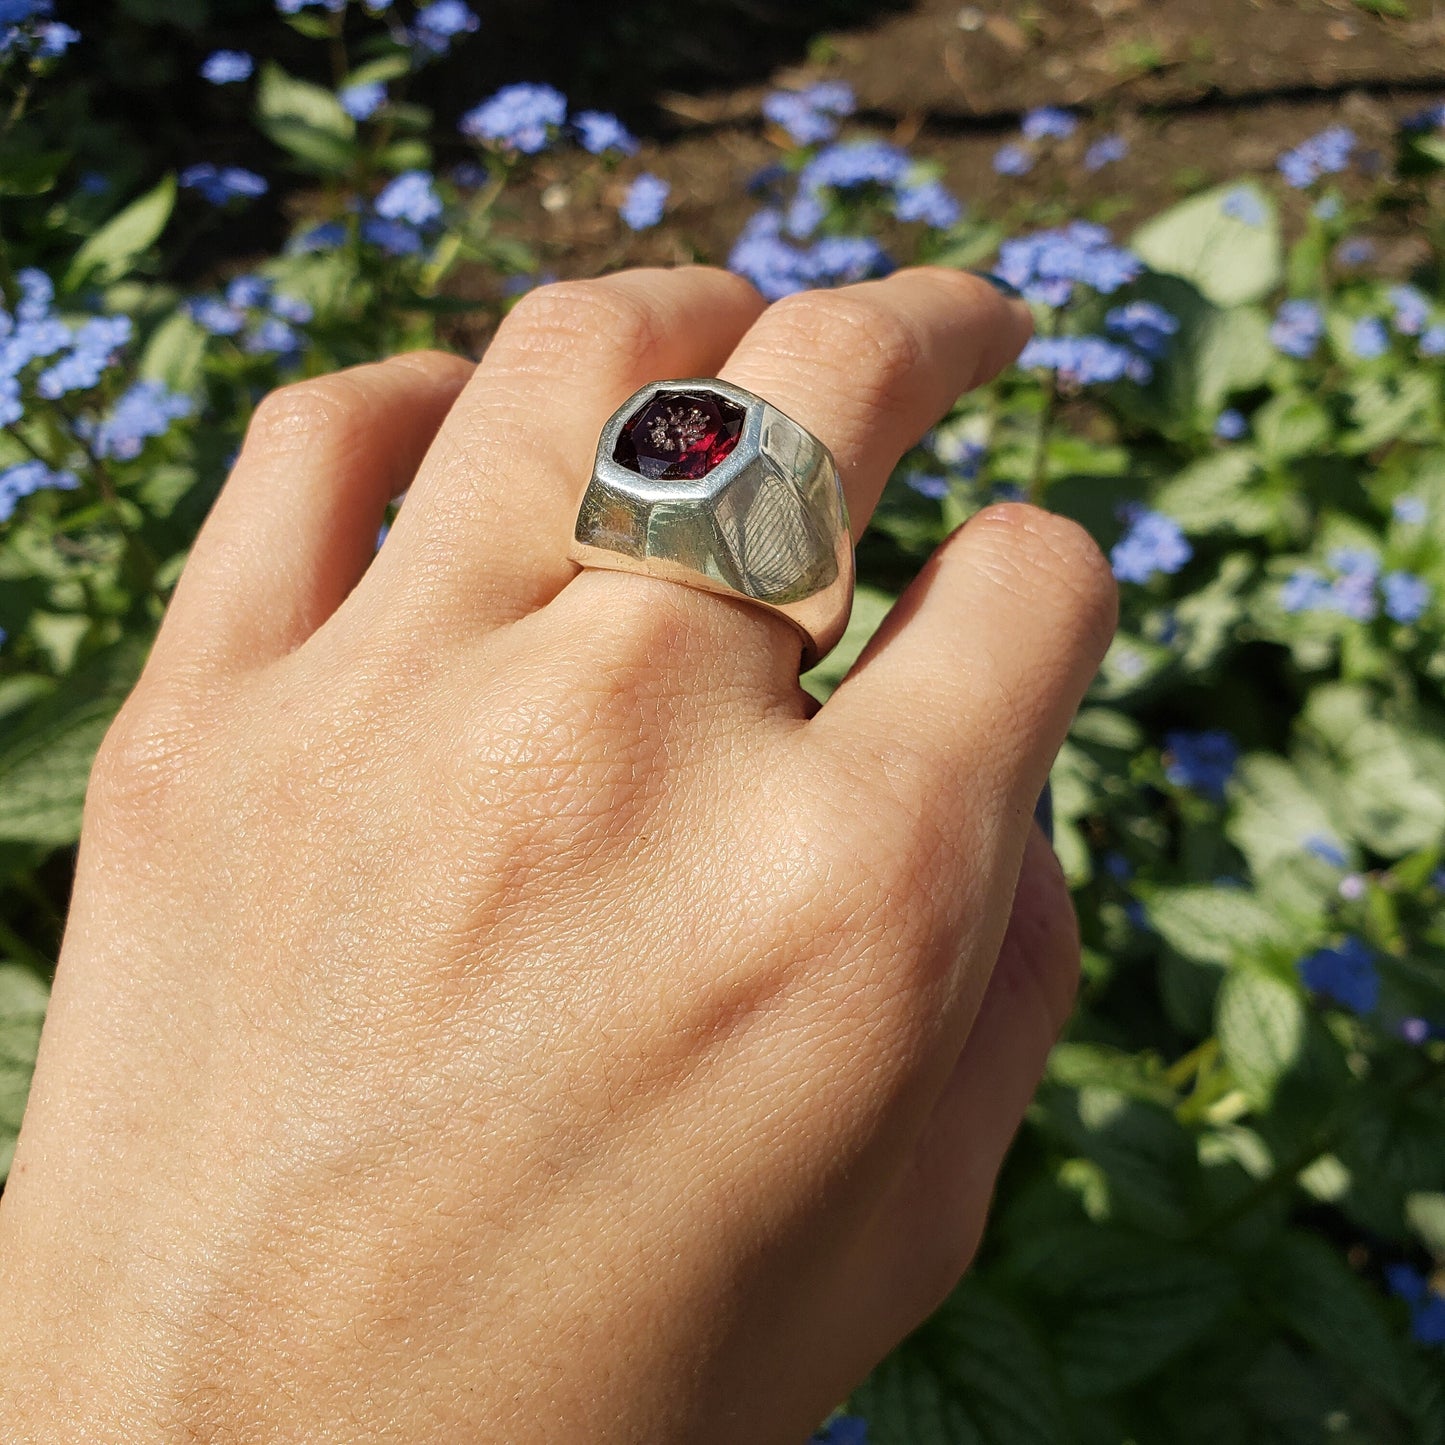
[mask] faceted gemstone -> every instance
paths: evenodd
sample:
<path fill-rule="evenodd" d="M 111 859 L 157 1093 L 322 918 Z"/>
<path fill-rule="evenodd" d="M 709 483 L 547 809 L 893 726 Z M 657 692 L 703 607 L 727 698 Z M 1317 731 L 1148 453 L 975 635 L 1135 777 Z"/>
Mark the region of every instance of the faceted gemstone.
<path fill-rule="evenodd" d="M 745 408 L 726 399 L 698 392 L 664 392 L 657 395 L 626 423 L 616 446 L 613 459 L 626 468 L 652 480 L 695 480 L 704 477 L 736 449 L 746 417 Z"/>

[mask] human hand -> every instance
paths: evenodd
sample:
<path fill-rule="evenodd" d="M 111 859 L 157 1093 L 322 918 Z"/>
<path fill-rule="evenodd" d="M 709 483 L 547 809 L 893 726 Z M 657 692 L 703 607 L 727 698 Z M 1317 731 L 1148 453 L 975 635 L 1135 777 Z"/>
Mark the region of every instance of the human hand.
<path fill-rule="evenodd" d="M 971 276 L 928 269 L 772 306 L 728 274 L 690 268 L 546 288 L 519 304 L 479 366 L 418 354 L 291 388 L 266 402 L 182 580 L 145 674 L 101 749 L 87 809 L 73 909 L 29 1109 L 0 1218 L 0 1385 L 10 1441 L 758 1442 L 792 1445 L 951 1288 L 975 1249 L 995 1173 L 1070 1004 L 1078 948 L 1066 890 L 1030 811 L 1112 629 L 1113 583 L 1093 544 L 1072 524 L 1025 507 L 989 508 L 943 545 L 833 698 L 818 711 L 797 685 L 798 634 L 760 609 L 664 581 L 572 566 L 566 541 L 600 426 L 633 389 L 656 377 L 721 375 L 766 397 L 834 449 L 860 531 L 894 463 L 956 398 L 1010 361 L 1028 333 L 1027 312 Z M 411 488 L 376 560 L 372 545 L 388 499 Z"/>

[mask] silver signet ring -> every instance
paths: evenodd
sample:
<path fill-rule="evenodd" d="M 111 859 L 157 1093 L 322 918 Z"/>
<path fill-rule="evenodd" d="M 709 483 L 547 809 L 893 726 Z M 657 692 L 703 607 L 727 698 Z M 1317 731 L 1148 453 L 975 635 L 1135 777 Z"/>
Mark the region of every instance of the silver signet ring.
<path fill-rule="evenodd" d="M 820 440 L 759 396 L 714 378 L 655 382 L 641 389 L 610 419 L 601 436 L 592 477 L 582 499 L 568 556 L 583 566 L 638 573 L 745 600 L 782 617 L 802 635 L 804 671 L 833 649 L 847 626 L 854 589 L 854 555 L 845 498 L 834 459 Z"/>

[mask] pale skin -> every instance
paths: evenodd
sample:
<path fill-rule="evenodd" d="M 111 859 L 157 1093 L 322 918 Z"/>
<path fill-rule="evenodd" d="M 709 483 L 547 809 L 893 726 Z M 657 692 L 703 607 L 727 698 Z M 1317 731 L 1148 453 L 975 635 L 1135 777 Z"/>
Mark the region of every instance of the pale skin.
<path fill-rule="evenodd" d="M 74 902 L 25 1126 L 0 1214 L 0 1413 L 9 1445 L 67 1442 L 548 1442 L 797 1445 L 879 1358 L 941 1302 L 975 1253 L 994 1179 L 1074 995 L 1079 943 L 1061 872 L 1030 816 L 1057 749 L 1113 631 L 1109 567 L 1074 524 L 1022 505 L 987 509 L 944 543 L 837 693 L 819 710 L 798 687 L 798 634 L 750 605 L 655 579 L 574 567 L 564 553 L 600 427 L 635 388 L 655 378 L 719 375 L 765 396 L 834 449 L 860 533 L 894 464 L 962 393 L 1007 365 L 1029 334 L 1028 312 L 972 276 L 925 269 L 769 307 L 738 277 L 697 267 L 550 287 L 522 300 L 480 363 L 416 354 L 284 390 L 266 402 L 187 567 L 145 674 L 104 743 L 87 804 Z M 410 488 L 395 528 L 372 560 L 387 501 Z"/>

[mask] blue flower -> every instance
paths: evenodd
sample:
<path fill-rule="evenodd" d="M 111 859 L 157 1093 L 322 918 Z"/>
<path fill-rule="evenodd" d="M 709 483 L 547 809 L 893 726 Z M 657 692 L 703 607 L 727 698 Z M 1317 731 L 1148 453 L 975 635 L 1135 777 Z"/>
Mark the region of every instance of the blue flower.
<path fill-rule="evenodd" d="M 1055 107 L 1041 107 L 1027 111 L 1020 126 L 1025 139 L 1036 140 L 1047 138 L 1066 139 L 1073 135 L 1078 125 L 1076 116 L 1067 110 Z"/>
<path fill-rule="evenodd" d="M 250 355 L 291 355 L 300 351 L 301 341 L 294 329 L 279 317 L 272 316 L 260 319 L 248 332 L 243 342 L 243 349 Z"/>
<path fill-rule="evenodd" d="M 361 230 L 362 239 L 368 244 L 375 246 L 384 253 L 396 257 L 405 257 L 419 255 L 425 247 L 424 237 L 407 222 L 374 216 L 366 218 L 362 223 Z"/>
<path fill-rule="evenodd" d="M 639 147 L 637 140 L 615 115 L 595 110 L 583 110 L 572 119 L 582 147 L 591 154 L 600 155 L 614 152 L 626 156 L 635 155 Z"/>
<path fill-rule="evenodd" d="M 303 325 L 314 319 L 314 308 L 307 300 L 278 292 L 271 300 L 270 309 L 273 315 L 287 322 L 298 325 Z"/>
<path fill-rule="evenodd" d="M 1433 358 L 1445 355 L 1445 323 L 1429 326 L 1419 339 L 1419 351 L 1421 356 Z"/>
<path fill-rule="evenodd" d="M 254 71 L 254 59 L 244 51 L 222 49 L 214 52 L 203 63 L 200 73 L 203 78 L 214 85 L 224 85 L 242 82 L 250 78 Z"/>
<path fill-rule="evenodd" d="M 0 470 L 0 522 L 9 521 L 20 499 L 43 489 L 72 490 L 79 486 L 79 480 L 73 472 L 55 470 L 38 460 L 27 460 Z"/>
<path fill-rule="evenodd" d="M 1128 153 L 1128 144 L 1121 135 L 1109 135 L 1099 139 L 1090 145 L 1085 154 L 1083 163 L 1086 170 L 1090 172 L 1096 172 L 1111 164 L 1121 161 Z"/>
<path fill-rule="evenodd" d="M 438 219 L 443 213 L 443 203 L 434 188 L 434 177 L 428 172 L 421 170 L 411 170 L 398 175 L 383 189 L 374 202 L 375 214 L 386 220 L 404 221 L 418 228 L 425 227 Z"/>
<path fill-rule="evenodd" d="M 226 302 L 228 306 L 239 309 L 251 309 L 265 306 L 270 299 L 272 288 L 270 281 L 263 277 L 251 274 L 243 274 L 232 279 L 228 284 L 226 290 Z"/>
<path fill-rule="evenodd" d="M 1424 500 L 1418 497 L 1405 495 L 1395 498 L 1392 504 L 1392 513 L 1396 521 L 1406 525 L 1421 525 L 1427 520 L 1428 509 Z"/>
<path fill-rule="evenodd" d="M 386 87 L 379 81 L 352 82 L 338 92 L 338 100 L 343 109 L 352 119 L 361 122 L 371 119 L 385 103 L 387 96 Z"/>
<path fill-rule="evenodd" d="M 1146 300 L 1134 300 L 1122 306 L 1113 308 L 1106 314 L 1105 325 L 1108 330 L 1123 337 L 1139 351 L 1150 357 L 1160 357 L 1167 348 L 1169 339 L 1179 331 L 1178 319 L 1162 307 Z"/>
<path fill-rule="evenodd" d="M 867 237 L 833 236 L 820 239 L 805 255 L 803 261 L 806 274 L 812 282 L 850 283 L 885 273 L 893 268 L 891 260 L 874 239 Z"/>
<path fill-rule="evenodd" d="M 1010 143 L 1001 147 L 995 152 L 992 163 L 994 171 L 999 175 L 1015 177 L 1025 175 L 1034 167 L 1034 156 L 1027 148 L 1017 144 Z"/>
<path fill-rule="evenodd" d="M 797 145 L 812 145 L 831 140 L 837 134 L 837 119 L 852 114 L 857 105 L 852 88 L 843 82 L 829 81 L 816 84 L 801 91 L 775 91 L 764 98 L 762 109 L 765 118 L 784 129 Z"/>
<path fill-rule="evenodd" d="M 1412 624 L 1418 621 L 1428 608 L 1433 594 L 1430 584 L 1413 574 L 1403 571 L 1393 571 L 1384 575 L 1380 583 L 1384 598 L 1384 610 L 1391 619 L 1402 624 Z"/>
<path fill-rule="evenodd" d="M 1394 310 L 1393 324 L 1396 331 L 1403 335 L 1420 335 L 1426 328 L 1429 322 L 1431 307 L 1430 299 L 1415 287 L 1401 284 L 1391 287 L 1387 295 Z"/>
<path fill-rule="evenodd" d="M 332 13 L 340 13 L 345 7 L 348 0 L 276 0 L 278 13 L 288 16 L 296 15 L 304 9 L 316 7 L 323 8 Z"/>
<path fill-rule="evenodd" d="M 1364 236 L 1346 237 L 1335 249 L 1334 258 L 1338 264 L 1348 267 L 1354 267 L 1366 264 L 1374 258 L 1376 250 L 1374 242 Z"/>
<path fill-rule="evenodd" d="M 157 381 L 140 381 L 133 384 L 117 402 L 108 416 L 93 431 L 91 439 L 96 454 L 103 458 L 130 460 L 139 456 L 147 440 L 164 434 L 173 422 L 191 414 L 194 405 L 189 397 L 173 392 Z"/>
<path fill-rule="evenodd" d="M 1354 355 L 1363 360 L 1377 359 L 1388 351 L 1390 343 L 1389 333 L 1383 321 L 1376 317 L 1362 317 L 1355 322 L 1350 334 L 1350 348 Z"/>
<path fill-rule="evenodd" d="M 1300 359 L 1306 359 L 1314 353 L 1324 332 L 1324 319 L 1320 307 L 1311 300 L 1294 299 L 1283 302 L 1279 307 L 1269 333 L 1271 342 L 1284 354 Z"/>
<path fill-rule="evenodd" d="M 784 219 L 784 228 L 791 237 L 798 240 L 806 239 L 815 234 L 827 215 L 827 207 L 817 193 L 801 192 L 789 203 Z"/>
<path fill-rule="evenodd" d="M 946 476 L 936 474 L 908 473 L 904 478 L 907 485 L 922 496 L 931 500 L 940 500 L 948 496 L 951 490 L 951 483 Z"/>
<path fill-rule="evenodd" d="M 1328 607 L 1331 595 L 1330 582 L 1317 570 L 1306 566 L 1296 570 L 1283 585 L 1280 592 L 1280 603 L 1285 611 L 1293 614 L 1323 610 Z"/>
<path fill-rule="evenodd" d="M 619 208 L 619 214 L 627 226 L 634 231 L 645 230 L 657 225 L 662 219 L 671 187 L 668 182 L 651 173 L 643 173 L 635 178 L 629 187 Z"/>
<path fill-rule="evenodd" d="M 1126 347 L 1100 336 L 1033 337 L 1027 344 L 1018 359 L 1019 367 L 1054 371 L 1062 382 L 1071 387 L 1110 383 L 1128 379 L 1141 383 L 1148 381 L 1152 368 L 1147 360 Z"/>
<path fill-rule="evenodd" d="M 1312 835 L 1304 841 L 1304 851 L 1335 868 L 1343 869 L 1348 863 L 1347 856 L 1340 844 L 1334 839 L 1326 835 Z"/>
<path fill-rule="evenodd" d="M 895 199 L 894 214 L 899 220 L 905 222 L 921 222 L 937 229 L 947 229 L 957 224 L 962 214 L 962 206 L 949 190 L 938 180 L 930 180 L 917 184 L 900 186 Z"/>
<path fill-rule="evenodd" d="M 1316 219 L 1326 222 L 1336 221 L 1341 212 L 1341 202 L 1337 196 L 1331 195 L 1323 197 L 1316 202 L 1311 209 L 1311 213 Z"/>
<path fill-rule="evenodd" d="M 1373 955 L 1360 939 L 1350 935 L 1337 947 L 1321 949 L 1299 960 L 1298 968 L 1302 981 L 1309 990 L 1362 1015 L 1372 1012 L 1379 1001 L 1380 981 Z"/>
<path fill-rule="evenodd" d="M 866 1420 L 855 1416 L 840 1416 L 831 1421 L 811 1438 L 809 1445 L 868 1445 L 868 1428 Z"/>
<path fill-rule="evenodd" d="M 1218 801 L 1223 801 L 1226 786 L 1232 775 L 1239 756 L 1238 746 L 1231 734 L 1223 730 L 1213 729 L 1198 732 L 1177 730 L 1165 734 L 1165 777 L 1177 787 L 1187 788 Z"/>
<path fill-rule="evenodd" d="M 1144 264 L 1131 252 L 1113 244 L 1110 234 L 1104 227 L 1077 220 L 1060 229 L 1039 231 L 1003 242 L 995 271 L 1029 300 L 1056 307 L 1066 304 L 1072 297 L 1075 283 L 1081 283 L 1102 294 L 1110 294 L 1141 276 Z"/>
<path fill-rule="evenodd" d="M 245 326 L 245 318 L 242 312 L 216 298 L 198 298 L 187 303 L 187 310 L 194 321 L 211 335 L 226 337 L 237 335 Z"/>
<path fill-rule="evenodd" d="M 801 172 L 799 183 L 803 190 L 816 190 L 825 187 L 844 191 L 870 185 L 892 187 L 901 181 L 911 164 L 907 153 L 898 147 L 877 140 L 859 140 L 830 146 L 811 160 Z"/>
<path fill-rule="evenodd" d="M 462 0 L 433 0 L 417 11 L 408 36 L 415 46 L 428 55 L 439 56 L 446 54 L 457 37 L 477 31 L 480 25 L 479 19 Z"/>
<path fill-rule="evenodd" d="M 728 268 L 750 280 L 765 298 L 772 301 L 808 288 L 812 284 L 806 262 L 806 252 L 783 238 L 784 217 L 775 209 L 765 209 L 755 213 L 744 226 L 732 248 L 728 260 Z"/>
<path fill-rule="evenodd" d="M 556 131 L 565 124 L 567 113 L 566 97 L 554 88 L 545 84 L 515 83 L 504 87 L 489 99 L 465 114 L 459 123 L 462 133 L 474 139 L 491 143 L 526 154 L 537 154 L 547 147 Z"/>
<path fill-rule="evenodd" d="M 94 388 L 112 363 L 116 352 L 130 340 L 134 325 L 128 316 L 90 317 L 73 335 L 69 354 L 53 364 L 37 378 L 36 391 L 42 397 L 53 400 L 70 393 Z"/>
<path fill-rule="evenodd" d="M 1248 421 L 1238 409 L 1229 408 L 1221 412 L 1214 425 L 1214 435 L 1221 440 L 1232 441 L 1242 438 L 1248 432 Z"/>
<path fill-rule="evenodd" d="M 1265 224 L 1268 214 L 1262 200 L 1253 188 L 1241 185 L 1233 188 L 1225 195 L 1221 204 L 1222 213 L 1251 227 L 1260 227 Z"/>
<path fill-rule="evenodd" d="M 1400 123 L 1400 129 L 1407 133 L 1416 133 L 1445 127 L 1445 101 L 1441 101 L 1424 108 L 1403 119 Z"/>
<path fill-rule="evenodd" d="M 1357 141 L 1352 131 L 1336 125 L 1319 133 L 1280 155 L 1276 165 L 1289 186 L 1304 189 L 1324 175 L 1343 172 L 1348 166 Z"/>
<path fill-rule="evenodd" d="M 317 253 L 337 249 L 345 243 L 347 234 L 345 225 L 337 221 L 319 223 L 297 236 L 287 248 L 294 254 Z"/>
<path fill-rule="evenodd" d="M 198 190 L 207 201 L 216 206 L 223 206 L 236 199 L 253 199 L 266 194 L 269 185 L 263 177 L 244 168 L 235 166 L 219 167 L 211 163 L 198 163 L 181 172 L 178 183 L 184 188 Z"/>
<path fill-rule="evenodd" d="M 1157 574 L 1171 575 L 1180 571 L 1193 557 L 1193 549 L 1176 521 L 1164 514 L 1138 506 L 1128 511 L 1128 530 L 1111 550 L 1110 558 L 1115 577 L 1124 582 L 1144 583 Z"/>
<path fill-rule="evenodd" d="M 1328 609 L 1360 622 L 1371 622 L 1378 614 L 1379 606 L 1376 590 L 1379 577 L 1379 562 L 1372 552 L 1358 548 L 1335 548 L 1327 559 L 1338 574 L 1330 587 L 1326 605 Z"/>

